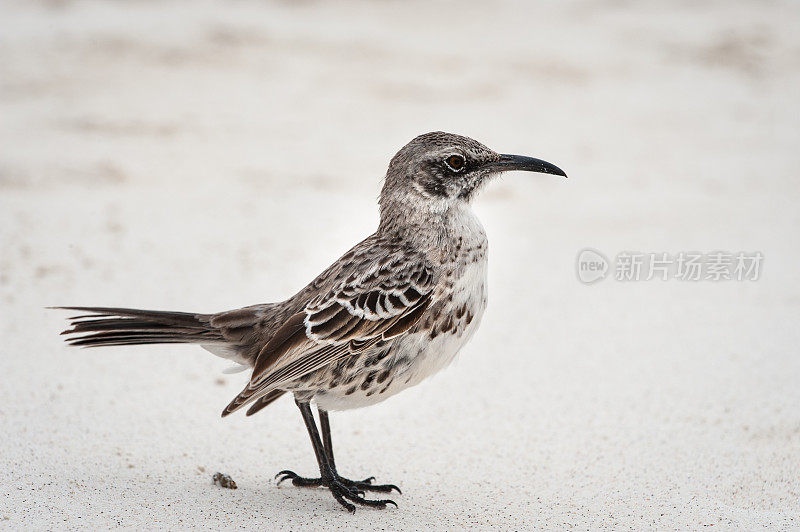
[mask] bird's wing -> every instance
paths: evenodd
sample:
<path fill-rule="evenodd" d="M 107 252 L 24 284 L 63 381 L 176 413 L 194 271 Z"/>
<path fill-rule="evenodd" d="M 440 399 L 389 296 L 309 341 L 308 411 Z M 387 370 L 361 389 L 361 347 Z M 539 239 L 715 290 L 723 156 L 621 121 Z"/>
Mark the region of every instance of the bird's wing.
<path fill-rule="evenodd" d="M 247 386 L 223 411 L 224 416 L 261 397 L 284 384 L 343 357 L 359 353 L 378 343 L 403 334 L 417 322 L 430 302 L 436 280 L 434 266 L 422 256 L 415 256 L 401 261 L 364 263 L 354 261 L 343 268 L 340 282 L 331 289 L 310 300 L 303 309 L 283 324 L 258 354 L 251 379 Z"/>

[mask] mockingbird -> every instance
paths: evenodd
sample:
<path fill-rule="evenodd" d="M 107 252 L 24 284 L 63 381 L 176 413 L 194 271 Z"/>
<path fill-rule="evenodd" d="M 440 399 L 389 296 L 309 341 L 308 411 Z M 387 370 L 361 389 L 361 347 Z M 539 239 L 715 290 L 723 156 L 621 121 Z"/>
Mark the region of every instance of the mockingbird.
<path fill-rule="evenodd" d="M 483 228 L 469 204 L 483 184 L 499 172 L 520 170 L 567 176 L 559 167 L 532 157 L 500 154 L 467 137 L 435 131 L 414 138 L 391 159 L 379 201 L 380 221 L 377 231 L 353 247 L 298 293 L 282 302 L 256 305 L 214 314 L 203 314 L 100 307 L 60 307 L 78 311 L 66 333 L 71 345 L 89 347 L 173 343 L 193 343 L 253 370 L 249 382 L 221 413 L 224 417 L 248 405 L 247 415 L 253 415 L 288 391 L 292 393 L 308 430 L 319 467 L 320 478 L 304 478 L 291 471 L 282 471 L 276 476 L 297 486 L 324 486 L 343 507 L 352 512 L 357 504 L 382 508 L 394 501 L 365 499 L 365 491 L 383 492 L 400 491 L 394 484 L 375 484 L 373 477 L 355 482 L 337 474 L 331 440 L 328 411 L 367 407 L 418 383 L 448 365 L 477 329 L 487 303 L 487 239 Z M 318 408 L 319 432 L 310 405 L 313 401 Z"/>

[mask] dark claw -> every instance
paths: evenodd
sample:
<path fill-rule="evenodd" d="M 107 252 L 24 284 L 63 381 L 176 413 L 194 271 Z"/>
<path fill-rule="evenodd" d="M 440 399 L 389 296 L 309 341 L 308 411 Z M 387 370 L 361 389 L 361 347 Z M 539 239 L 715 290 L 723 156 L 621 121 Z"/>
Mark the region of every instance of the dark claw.
<path fill-rule="evenodd" d="M 365 491 L 358 488 L 354 486 L 348 484 L 342 481 L 342 479 L 337 479 L 339 480 L 332 481 L 341 488 L 346 493 L 355 497 L 362 497 L 366 495 Z"/>
<path fill-rule="evenodd" d="M 392 504 L 397 508 L 397 504 L 391 500 L 369 500 L 359 496 L 355 496 L 346 492 L 343 496 L 361 505 L 379 508 L 381 509 L 385 508 L 387 504 Z"/>
<path fill-rule="evenodd" d="M 379 492 L 389 493 L 395 490 L 400 494 L 403 494 L 398 486 L 392 484 L 380 485 L 374 485 L 370 484 L 366 489 L 370 491 Z"/>
<path fill-rule="evenodd" d="M 368 491 L 389 493 L 396 489 L 399 495 L 403 493 L 398 486 L 391 484 L 379 485 L 371 484 L 375 477 L 371 477 L 362 481 L 346 481 L 346 479 L 342 479 L 343 482 L 357 488 Z"/>
<path fill-rule="evenodd" d="M 381 485 L 373 485 L 375 477 L 370 477 L 361 481 L 353 481 L 339 476 L 336 472 L 332 471 L 330 476 L 319 478 L 308 478 L 302 477 L 289 470 L 284 470 L 275 475 L 278 485 L 287 480 L 291 480 L 293 485 L 300 487 L 316 487 L 325 486 L 330 490 L 334 498 L 347 510 L 351 513 L 355 512 L 355 506 L 347 501 L 349 500 L 360 505 L 382 509 L 391 504 L 397 507 L 396 503 L 391 500 L 371 500 L 365 498 L 366 491 L 389 492 L 396 490 L 401 493 L 399 488 L 393 484 Z"/>
<path fill-rule="evenodd" d="M 358 496 L 363 497 L 367 494 L 364 490 L 354 487 L 348 487 L 349 491 L 354 494 Z"/>
<path fill-rule="evenodd" d="M 290 471 L 282 471 L 275 475 L 274 479 L 277 480 L 277 484 L 280 485 L 283 481 L 295 478 L 298 476 L 296 474 Z"/>
<path fill-rule="evenodd" d="M 278 473 L 275 477 L 278 485 L 287 480 L 292 480 L 293 485 L 303 487 L 315 487 L 323 484 L 321 479 L 304 478 L 289 470 L 285 470 Z"/>
<path fill-rule="evenodd" d="M 289 478 L 298 476 L 297 474 L 292 471 L 288 470 L 282 470 L 275 475 L 274 479 L 278 479 L 277 478 L 282 475 L 287 476 L 287 478 Z"/>
<path fill-rule="evenodd" d="M 335 499 L 350 513 L 355 513 L 355 506 L 347 502 L 341 494 L 335 489 L 331 489 L 331 492 Z"/>

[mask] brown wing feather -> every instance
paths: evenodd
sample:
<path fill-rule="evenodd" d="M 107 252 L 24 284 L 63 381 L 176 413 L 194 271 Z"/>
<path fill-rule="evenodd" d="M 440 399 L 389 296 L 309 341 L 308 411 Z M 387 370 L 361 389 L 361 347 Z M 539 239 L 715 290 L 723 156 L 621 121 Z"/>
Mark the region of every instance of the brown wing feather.
<path fill-rule="evenodd" d="M 246 415 L 251 416 L 267 406 L 282 396 L 286 392 L 283 390 L 274 390 L 263 396 L 254 402 L 251 407 L 247 410 Z"/>
<path fill-rule="evenodd" d="M 305 331 L 306 326 L 304 322 L 306 314 L 301 312 L 294 315 L 282 326 L 278 330 L 272 338 L 261 351 L 257 357 L 252 376 L 261 375 L 267 372 L 269 368 L 275 364 L 282 355 L 298 347 L 308 340 Z"/>
<path fill-rule="evenodd" d="M 252 402 L 267 396 L 280 386 L 345 356 L 360 353 L 381 340 L 388 340 L 406 332 L 418 321 L 430 302 L 435 284 L 433 265 L 426 261 L 417 261 L 400 270 L 400 274 L 393 277 L 397 270 L 375 267 L 361 274 L 352 274 L 333 290 L 309 302 L 303 311 L 292 316 L 277 332 L 258 355 L 250 381 L 245 388 L 222 412 L 225 416 Z M 360 264 L 353 267 L 364 267 Z"/>

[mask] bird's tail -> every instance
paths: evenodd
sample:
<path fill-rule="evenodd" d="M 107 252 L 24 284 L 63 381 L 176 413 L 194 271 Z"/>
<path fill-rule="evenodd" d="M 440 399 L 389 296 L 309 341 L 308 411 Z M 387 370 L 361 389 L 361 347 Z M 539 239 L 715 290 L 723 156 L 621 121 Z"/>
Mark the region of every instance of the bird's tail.
<path fill-rule="evenodd" d="M 71 328 L 60 333 L 67 336 L 66 340 L 71 346 L 89 347 L 174 343 L 216 344 L 225 342 L 220 330 L 210 324 L 211 315 L 164 311 L 101 307 L 55 307 L 61 309 L 78 311 L 83 314 L 69 318 Z"/>

